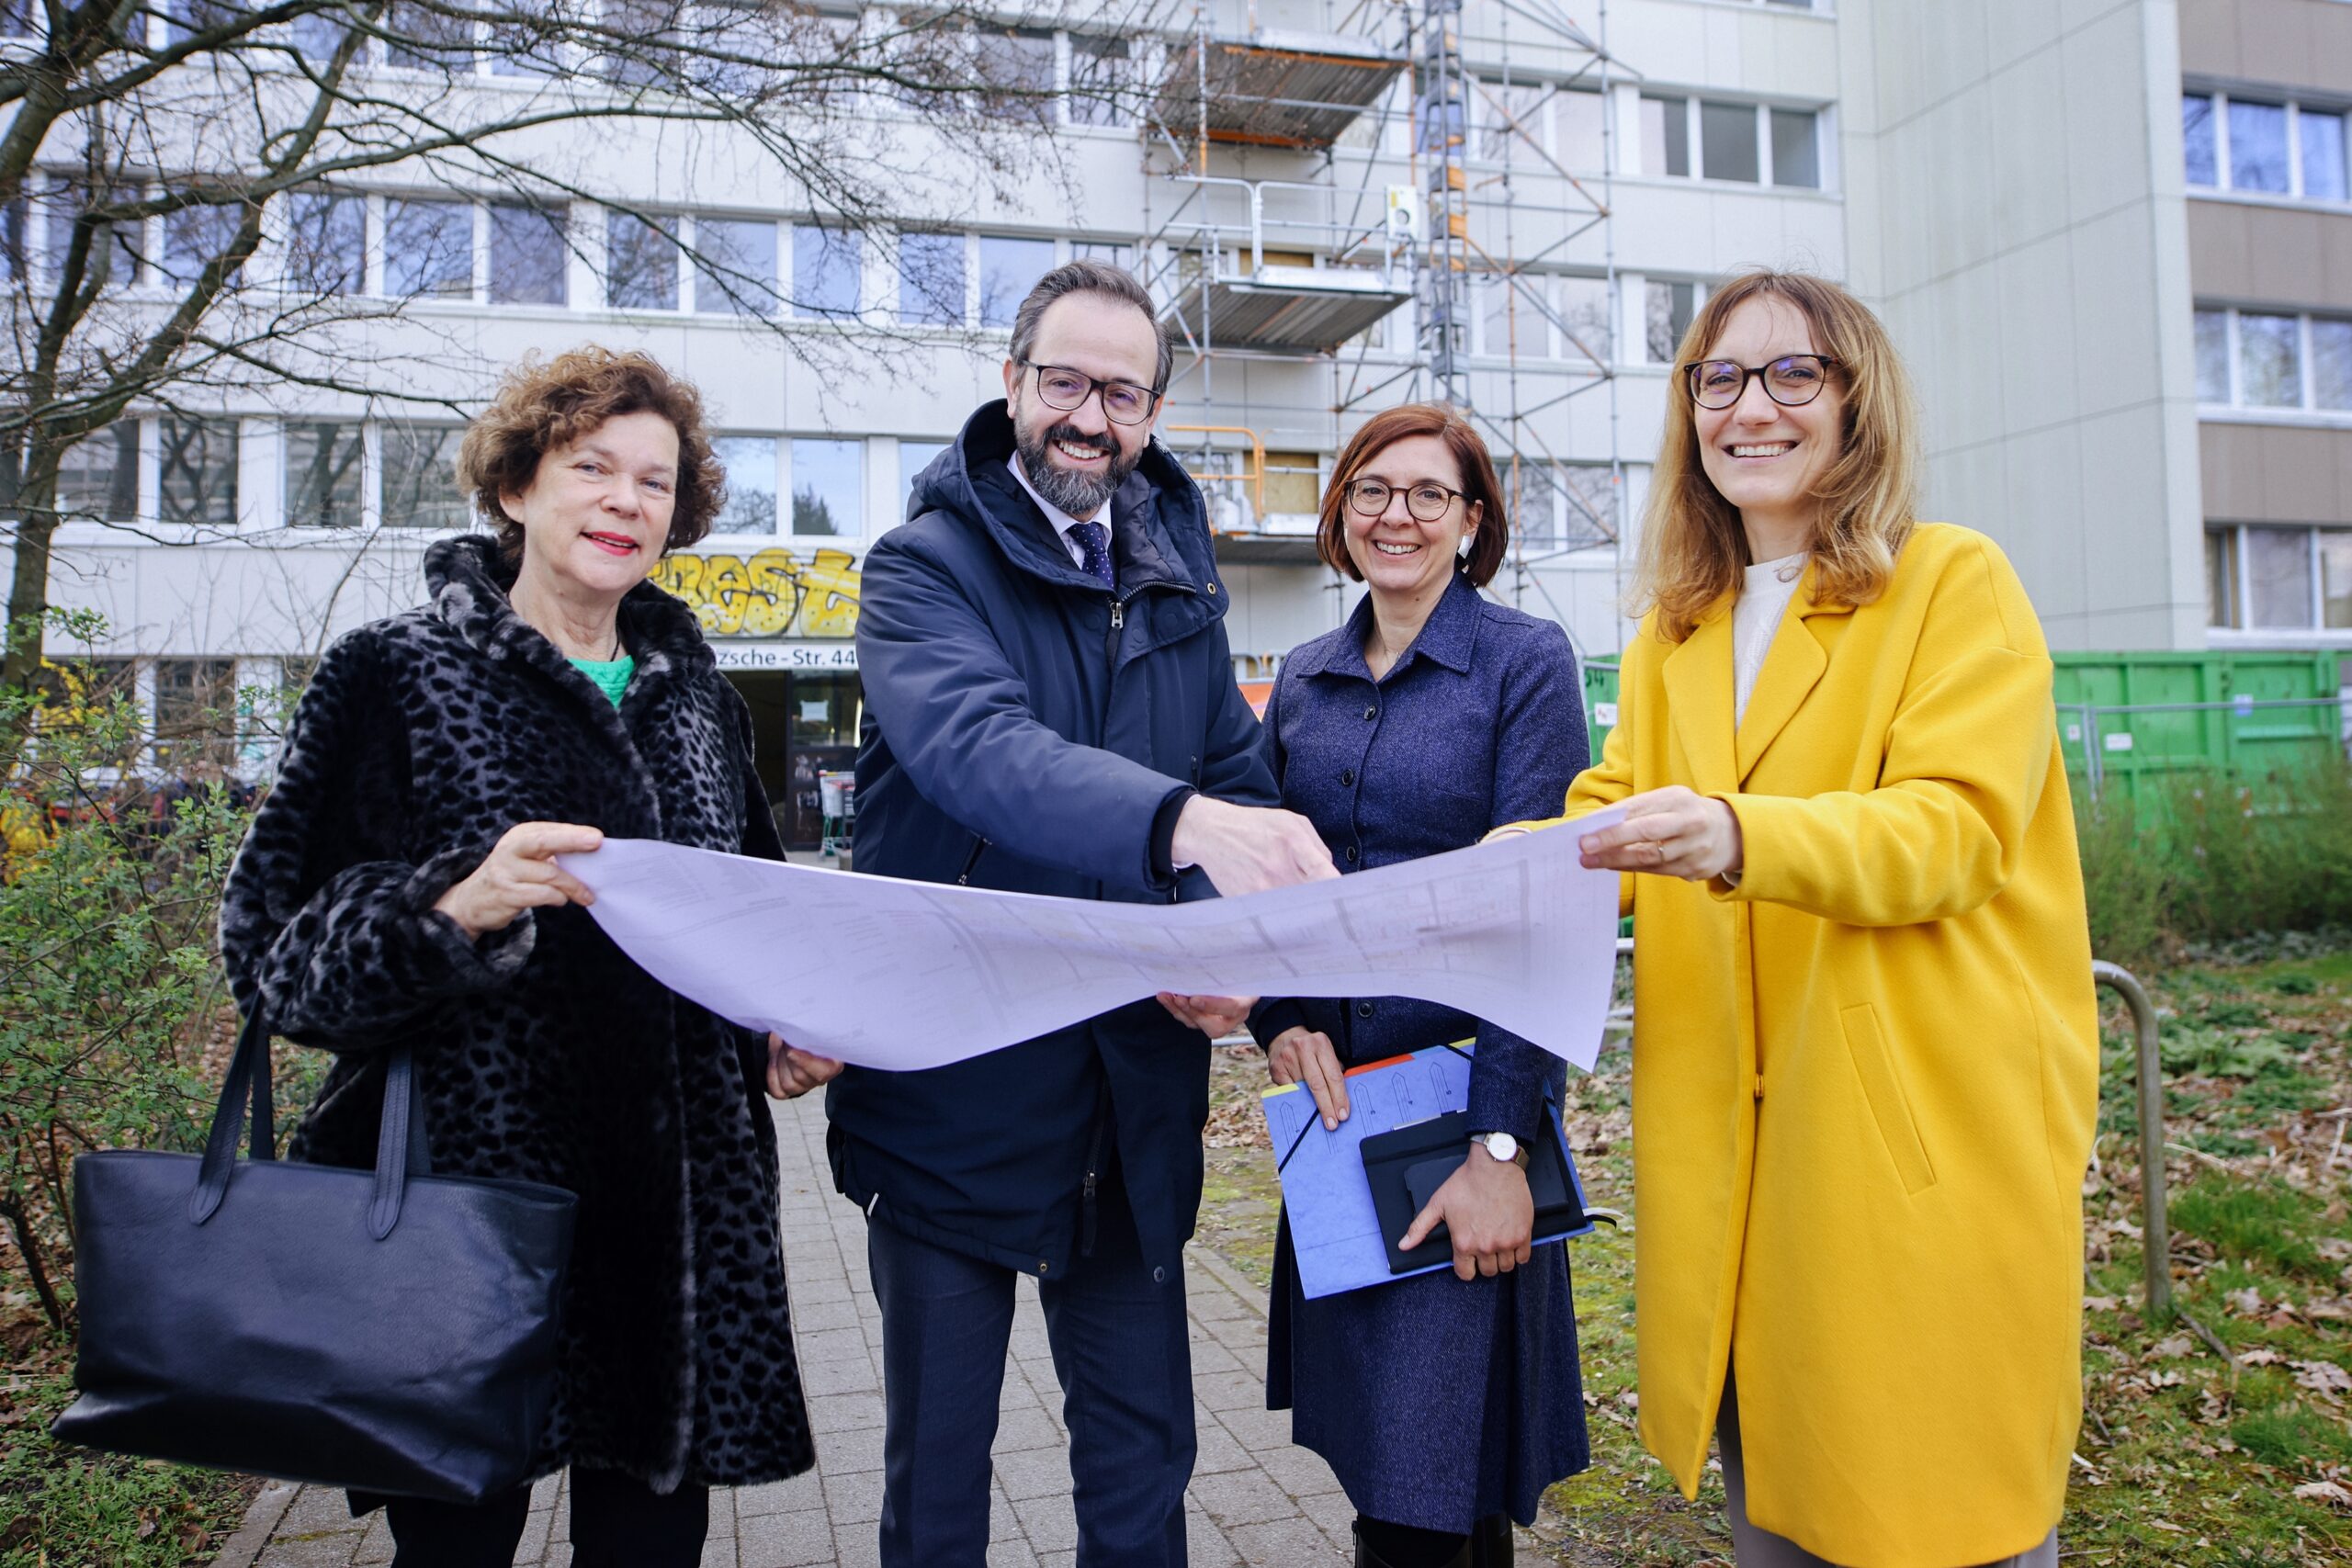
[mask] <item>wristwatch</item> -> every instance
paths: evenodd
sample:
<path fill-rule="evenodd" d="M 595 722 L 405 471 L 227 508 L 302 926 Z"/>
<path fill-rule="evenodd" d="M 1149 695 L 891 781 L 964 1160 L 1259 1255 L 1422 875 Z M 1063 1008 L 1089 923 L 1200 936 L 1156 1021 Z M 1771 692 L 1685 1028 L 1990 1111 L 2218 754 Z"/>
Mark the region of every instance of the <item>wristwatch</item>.
<path fill-rule="evenodd" d="M 1515 1163 L 1524 1170 L 1528 1156 L 1513 1134 L 1501 1131 L 1472 1134 L 1470 1142 L 1485 1149 L 1491 1157 L 1498 1162 Z"/>

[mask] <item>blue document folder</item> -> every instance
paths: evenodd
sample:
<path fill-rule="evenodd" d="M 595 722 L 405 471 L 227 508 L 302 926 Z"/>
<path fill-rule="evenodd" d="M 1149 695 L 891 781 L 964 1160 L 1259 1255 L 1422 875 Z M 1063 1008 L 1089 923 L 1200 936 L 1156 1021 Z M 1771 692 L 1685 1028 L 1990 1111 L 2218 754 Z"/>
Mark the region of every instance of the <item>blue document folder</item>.
<path fill-rule="evenodd" d="M 1364 1138 L 1466 1108 L 1473 1047 L 1468 1043 L 1440 1045 L 1351 1069 L 1345 1075 L 1351 1114 L 1334 1130 L 1324 1129 L 1308 1089 L 1296 1084 L 1268 1089 L 1261 1100 L 1276 1159 L 1304 1294 L 1311 1299 L 1452 1267 L 1447 1261 L 1404 1274 L 1392 1273 L 1361 1153 Z M 1556 1111 L 1548 1110 L 1538 1135 L 1558 1139 L 1580 1208 L 1585 1195 Z M 1590 1234 L 1590 1223 L 1566 1235 Z"/>

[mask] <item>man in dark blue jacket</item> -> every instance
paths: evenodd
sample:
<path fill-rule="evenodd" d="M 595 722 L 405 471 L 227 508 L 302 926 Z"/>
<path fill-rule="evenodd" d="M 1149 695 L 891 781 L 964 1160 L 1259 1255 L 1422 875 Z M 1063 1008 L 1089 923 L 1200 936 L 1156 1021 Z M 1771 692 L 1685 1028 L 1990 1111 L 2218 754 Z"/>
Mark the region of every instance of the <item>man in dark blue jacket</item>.
<path fill-rule="evenodd" d="M 1042 279 L 1016 314 L 1003 402 L 986 405 L 918 480 L 908 523 L 879 540 L 865 561 L 857 645 L 866 713 L 857 765 L 856 864 L 863 873 L 1073 897 L 1155 903 L 1335 875 L 1327 849 L 1304 818 L 1278 809 L 1255 718 L 1235 685 L 1222 619 L 1226 606 L 1198 488 L 1151 434 L 1172 358 L 1145 289 L 1117 267 L 1075 261 Z M 1182 1503 L 1195 1450 L 1181 1248 L 1193 1232 L 1201 1189 L 1208 1037 L 1239 1022 L 1246 999 L 1163 996 L 956 1066 L 910 1074 L 847 1068 L 829 1089 L 830 1148 L 838 1188 L 868 1213 L 870 1269 L 883 1320 L 888 1431 L 880 1553 L 885 1568 L 980 1568 L 989 1539 L 990 1460 L 1018 1273 L 1038 1280 L 1069 1427 L 1081 1568 L 1181 1568 L 1186 1560 Z"/>

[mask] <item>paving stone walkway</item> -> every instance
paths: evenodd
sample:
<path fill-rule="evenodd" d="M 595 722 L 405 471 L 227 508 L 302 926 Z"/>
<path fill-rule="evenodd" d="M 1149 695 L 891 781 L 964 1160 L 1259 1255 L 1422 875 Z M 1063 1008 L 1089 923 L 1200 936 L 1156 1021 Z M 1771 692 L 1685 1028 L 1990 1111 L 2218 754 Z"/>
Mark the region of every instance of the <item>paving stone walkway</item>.
<path fill-rule="evenodd" d="M 884 1416 L 878 1319 L 866 1270 L 864 1218 L 832 1191 L 824 1156 L 820 1096 L 778 1107 L 786 1254 L 801 1370 L 819 1449 L 818 1470 L 785 1483 L 715 1493 L 705 1568 L 778 1568 L 876 1563 Z M 1216 1259 L 1194 1253 L 1187 1269 L 1200 1454 L 1187 1498 L 1190 1562 L 1200 1568 L 1334 1568 L 1351 1562 L 1349 1504 L 1320 1458 L 1288 1444 L 1288 1415 L 1263 1409 L 1263 1295 Z M 1034 1284 L 1023 1284 L 1014 1325 L 996 1445 L 989 1568 L 1069 1568 L 1076 1540 L 1061 1402 Z M 355 1522 L 337 1491 L 275 1484 L 266 1489 L 219 1560 L 223 1568 L 348 1568 L 390 1562 L 390 1540 L 380 1514 Z M 538 1487 L 516 1563 L 561 1568 L 571 1558 L 560 1476 Z"/>

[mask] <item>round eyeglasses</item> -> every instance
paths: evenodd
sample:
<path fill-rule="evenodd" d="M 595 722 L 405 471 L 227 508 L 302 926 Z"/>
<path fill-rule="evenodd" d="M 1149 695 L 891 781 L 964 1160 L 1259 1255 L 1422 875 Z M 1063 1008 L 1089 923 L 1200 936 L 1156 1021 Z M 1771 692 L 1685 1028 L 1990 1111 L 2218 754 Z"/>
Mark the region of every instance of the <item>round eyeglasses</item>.
<path fill-rule="evenodd" d="M 1403 491 L 1408 513 L 1420 522 L 1435 522 L 1443 517 L 1453 500 L 1463 499 L 1462 493 L 1431 481 L 1421 481 Z M 1397 488 L 1377 479 L 1361 479 L 1349 482 L 1344 492 L 1350 507 L 1360 515 L 1376 518 L 1385 512 L 1392 495 L 1398 492 Z"/>
<path fill-rule="evenodd" d="M 1125 425 L 1139 424 L 1150 417 L 1162 394 L 1129 382 L 1099 379 L 1068 367 L 1023 361 L 1023 367 L 1035 372 L 1039 395 L 1047 407 L 1061 412 L 1075 412 L 1100 389 L 1103 415 L 1114 423 Z"/>
<path fill-rule="evenodd" d="M 1690 395 L 1700 407 L 1713 410 L 1728 409 L 1739 400 L 1752 378 L 1761 378 L 1768 396 L 1779 405 L 1792 407 L 1807 405 L 1820 395 L 1837 361 L 1826 356 L 1807 354 L 1784 355 L 1760 367 L 1744 367 L 1729 360 L 1707 360 L 1684 366 Z"/>

